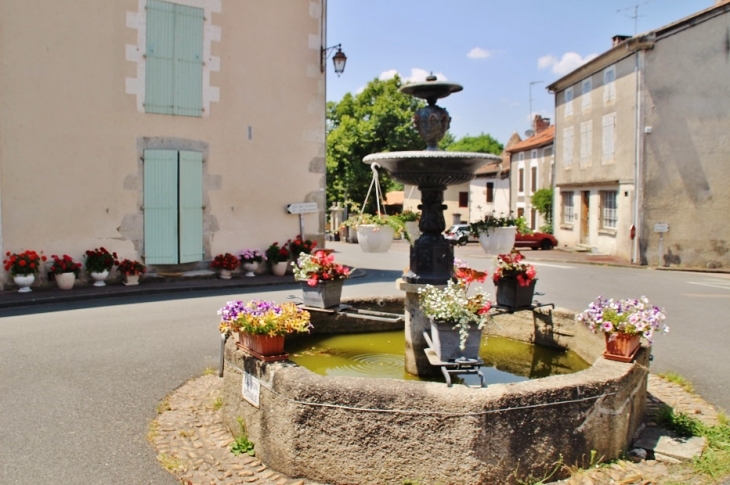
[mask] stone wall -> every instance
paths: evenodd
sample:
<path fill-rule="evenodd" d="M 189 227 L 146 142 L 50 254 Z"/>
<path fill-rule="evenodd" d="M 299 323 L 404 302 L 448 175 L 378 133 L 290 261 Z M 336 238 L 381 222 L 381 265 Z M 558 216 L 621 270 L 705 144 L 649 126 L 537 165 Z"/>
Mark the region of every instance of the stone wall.
<path fill-rule="evenodd" d="M 250 357 L 229 341 L 226 348 L 224 415 L 232 432 L 238 431 L 237 416 L 244 419 L 249 437 L 255 444 L 257 455 L 269 467 L 292 477 L 303 477 L 332 484 L 371 483 L 401 483 L 407 479 L 425 483 L 457 483 L 464 484 L 515 483 L 514 474 L 540 476 L 560 458 L 567 464 L 583 464 L 593 449 L 610 460 L 624 452 L 640 422 L 645 401 L 649 351 L 642 348 L 634 365 L 600 359 L 603 348 L 602 340 L 575 323 L 570 312 L 559 310 L 498 315 L 488 333 L 568 347 L 595 364 L 585 371 L 512 384 L 494 384 L 482 389 L 456 385 L 450 389 L 443 383 L 319 376 L 290 362 L 265 364 Z M 261 383 L 260 402 L 258 409 L 241 398 L 242 370 L 256 377 Z"/>

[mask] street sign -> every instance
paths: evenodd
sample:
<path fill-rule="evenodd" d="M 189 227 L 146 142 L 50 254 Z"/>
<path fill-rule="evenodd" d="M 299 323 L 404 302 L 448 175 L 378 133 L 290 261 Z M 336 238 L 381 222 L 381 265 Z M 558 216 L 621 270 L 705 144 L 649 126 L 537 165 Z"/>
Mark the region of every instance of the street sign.
<path fill-rule="evenodd" d="M 667 223 L 658 223 L 654 224 L 654 232 L 659 233 L 665 233 L 669 231 L 669 224 Z"/>
<path fill-rule="evenodd" d="M 259 407 L 260 385 L 259 381 L 249 373 L 244 372 L 243 376 L 242 385 L 242 397 L 247 401 L 253 405 L 258 408 Z"/>
<path fill-rule="evenodd" d="M 296 214 L 313 213 L 318 211 L 318 206 L 316 202 L 306 202 L 304 203 L 298 203 L 288 204 L 286 207 L 288 213 L 292 214 Z"/>

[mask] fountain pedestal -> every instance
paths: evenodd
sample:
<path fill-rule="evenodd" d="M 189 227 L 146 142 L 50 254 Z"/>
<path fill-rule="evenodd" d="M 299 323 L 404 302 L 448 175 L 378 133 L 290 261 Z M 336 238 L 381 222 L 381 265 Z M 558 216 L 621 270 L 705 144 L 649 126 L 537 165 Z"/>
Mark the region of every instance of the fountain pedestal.
<path fill-rule="evenodd" d="M 403 279 L 398 279 L 395 284 L 398 289 L 405 292 L 404 308 L 405 312 L 405 370 L 411 374 L 422 376 L 440 375 L 439 368 L 431 365 L 424 351 L 428 346 L 423 334 L 424 331 L 430 330 L 430 320 L 422 313 L 419 302 L 418 289 L 426 286 L 422 284 L 409 283 Z"/>

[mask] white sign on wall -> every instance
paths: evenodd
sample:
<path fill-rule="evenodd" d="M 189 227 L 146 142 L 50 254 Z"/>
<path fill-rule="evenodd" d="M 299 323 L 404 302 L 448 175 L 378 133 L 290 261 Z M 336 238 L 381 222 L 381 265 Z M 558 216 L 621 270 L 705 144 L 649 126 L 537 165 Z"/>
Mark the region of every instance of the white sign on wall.
<path fill-rule="evenodd" d="M 667 223 L 657 223 L 655 224 L 654 225 L 654 232 L 659 233 L 664 233 L 668 232 L 669 228 L 669 224 Z"/>
<path fill-rule="evenodd" d="M 288 204 L 286 208 L 288 213 L 292 214 L 296 214 L 313 213 L 318 211 L 318 206 L 316 202 L 305 202 L 303 203 L 298 203 Z"/>
<path fill-rule="evenodd" d="M 254 406 L 259 408 L 260 384 L 258 380 L 250 374 L 244 372 L 242 382 L 242 397 Z"/>

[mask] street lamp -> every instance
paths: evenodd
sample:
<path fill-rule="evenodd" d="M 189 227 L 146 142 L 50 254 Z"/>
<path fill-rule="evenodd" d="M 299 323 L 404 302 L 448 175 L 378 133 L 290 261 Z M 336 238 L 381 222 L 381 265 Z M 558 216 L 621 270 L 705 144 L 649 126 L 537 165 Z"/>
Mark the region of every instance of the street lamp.
<path fill-rule="evenodd" d="M 341 44 L 337 44 L 337 45 L 329 47 L 321 47 L 321 59 L 320 70 L 324 73 L 326 60 L 334 49 L 338 49 L 337 50 L 333 57 L 334 70 L 338 77 L 344 72 L 346 62 L 347 58 L 341 48 Z"/>

